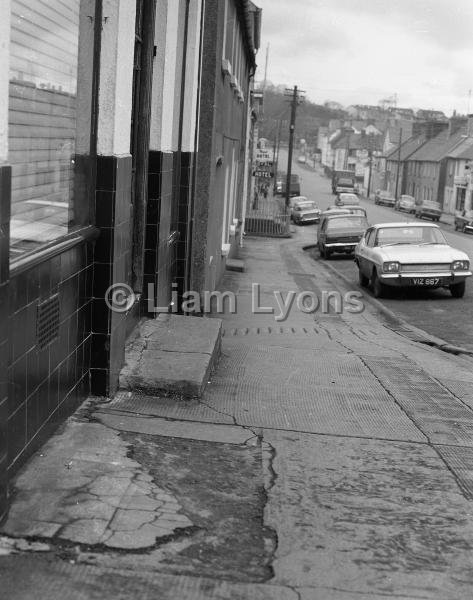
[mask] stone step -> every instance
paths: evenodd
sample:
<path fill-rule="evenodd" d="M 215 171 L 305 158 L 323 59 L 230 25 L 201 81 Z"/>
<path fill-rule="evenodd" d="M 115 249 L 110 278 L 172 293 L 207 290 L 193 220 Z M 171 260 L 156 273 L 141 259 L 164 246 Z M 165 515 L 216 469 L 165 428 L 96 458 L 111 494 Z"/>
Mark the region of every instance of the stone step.
<path fill-rule="evenodd" d="M 121 371 L 119 381 L 121 390 L 138 391 L 151 395 L 164 392 L 180 394 L 186 397 L 201 397 L 221 353 L 222 319 L 168 314 L 163 314 L 154 319 L 146 319 L 140 322 L 127 344 L 125 351 L 125 364 Z"/>
<path fill-rule="evenodd" d="M 226 270 L 240 272 L 244 272 L 245 268 L 245 265 L 243 260 L 233 258 L 231 259 L 227 259 L 226 262 Z"/>

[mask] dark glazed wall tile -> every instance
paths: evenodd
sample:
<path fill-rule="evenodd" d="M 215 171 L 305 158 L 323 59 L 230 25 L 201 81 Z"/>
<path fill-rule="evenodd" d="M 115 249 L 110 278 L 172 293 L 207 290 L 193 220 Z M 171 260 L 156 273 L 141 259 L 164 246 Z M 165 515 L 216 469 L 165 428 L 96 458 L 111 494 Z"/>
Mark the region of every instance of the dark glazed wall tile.
<path fill-rule="evenodd" d="M 95 210 L 96 216 L 96 223 L 97 227 L 110 227 L 113 225 L 115 217 L 115 190 L 96 190 L 96 206 Z"/>
<path fill-rule="evenodd" d="M 148 172 L 154 174 L 162 172 L 162 151 L 150 151 L 148 158 Z"/>
<path fill-rule="evenodd" d="M 10 464 L 18 455 L 22 451 L 26 444 L 26 404 L 24 403 L 14 414 L 9 416 L 8 423 L 8 460 Z"/>
<path fill-rule="evenodd" d="M 97 190 L 114 190 L 116 187 L 116 159 L 112 156 L 97 156 L 97 179 L 96 184 Z"/>
<path fill-rule="evenodd" d="M 0 224 L 5 224 L 9 223 L 10 219 L 11 203 L 11 166 L 6 165 L 0 167 Z"/>

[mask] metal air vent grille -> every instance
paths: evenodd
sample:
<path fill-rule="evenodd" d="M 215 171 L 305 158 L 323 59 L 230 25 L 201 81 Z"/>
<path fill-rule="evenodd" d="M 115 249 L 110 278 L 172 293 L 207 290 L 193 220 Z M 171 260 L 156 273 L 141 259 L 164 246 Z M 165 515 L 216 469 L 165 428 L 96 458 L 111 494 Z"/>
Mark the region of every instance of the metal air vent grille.
<path fill-rule="evenodd" d="M 59 327 L 59 298 L 58 294 L 55 294 L 37 306 L 37 343 L 40 348 L 43 348 L 58 337 Z"/>

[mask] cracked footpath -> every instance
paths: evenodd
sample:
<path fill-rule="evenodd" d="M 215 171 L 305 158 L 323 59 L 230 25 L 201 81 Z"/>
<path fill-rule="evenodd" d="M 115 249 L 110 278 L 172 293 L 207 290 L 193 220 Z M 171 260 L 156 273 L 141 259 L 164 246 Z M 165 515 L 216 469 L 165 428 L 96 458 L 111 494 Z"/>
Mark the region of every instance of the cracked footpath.
<path fill-rule="evenodd" d="M 449 355 L 390 330 L 367 299 L 363 313 L 305 312 L 294 302 L 286 320 L 276 320 L 279 300 L 292 292 L 309 292 L 321 299 L 324 291 L 348 292 L 345 285 L 304 252 L 298 239 L 289 240 L 247 239 L 242 253 L 246 266 L 245 273 L 228 272 L 222 287 L 236 294 L 236 312 L 223 317 L 222 357 L 201 399 L 120 392 L 112 400 L 90 399 L 30 460 L 15 480 L 10 513 L 0 533 L 0 573 L 3 597 L 7 600 L 117 598 L 276 600 L 468 599 L 473 593 L 473 377 L 471 357 Z M 258 312 L 252 312 L 252 285 L 259 283 Z"/>

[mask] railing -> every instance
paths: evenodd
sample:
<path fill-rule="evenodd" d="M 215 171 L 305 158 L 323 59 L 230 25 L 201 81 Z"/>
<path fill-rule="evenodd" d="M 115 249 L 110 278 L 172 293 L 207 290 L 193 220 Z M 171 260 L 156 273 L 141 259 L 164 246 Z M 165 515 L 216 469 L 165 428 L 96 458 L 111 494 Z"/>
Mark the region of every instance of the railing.
<path fill-rule="evenodd" d="M 286 210 L 284 198 L 278 196 L 274 196 L 269 190 L 266 195 L 263 193 L 255 194 L 247 207 L 245 222 L 245 233 L 248 235 L 271 237 L 290 237 L 290 211 L 288 207 Z"/>

